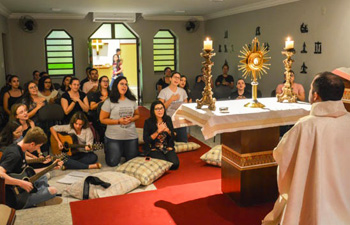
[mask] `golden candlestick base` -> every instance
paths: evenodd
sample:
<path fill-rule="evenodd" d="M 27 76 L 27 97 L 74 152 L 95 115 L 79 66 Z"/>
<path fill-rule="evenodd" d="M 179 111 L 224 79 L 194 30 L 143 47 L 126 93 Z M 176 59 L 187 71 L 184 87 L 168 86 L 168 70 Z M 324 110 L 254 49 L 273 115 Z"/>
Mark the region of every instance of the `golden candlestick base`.
<path fill-rule="evenodd" d="M 252 87 L 252 101 L 244 105 L 244 107 L 257 108 L 263 108 L 266 106 L 259 102 L 258 103 L 257 96 L 257 92 L 258 82 L 254 81 L 251 83 Z"/>
<path fill-rule="evenodd" d="M 212 97 L 213 95 L 211 84 L 212 75 L 211 74 L 211 67 L 215 64 L 211 61 L 211 57 L 216 55 L 214 54 L 216 53 L 212 53 L 212 50 L 210 50 L 204 49 L 202 53 L 200 53 L 201 57 L 202 57 L 206 60 L 205 61 L 201 63 L 204 65 L 205 69 L 204 77 L 205 85 L 204 89 L 202 93 L 202 98 L 196 100 L 198 110 L 199 108 L 200 110 L 203 105 L 208 105 L 209 110 L 215 110 L 216 108 L 215 104 L 216 100 L 216 99 Z"/>
<path fill-rule="evenodd" d="M 285 68 L 286 71 L 284 73 L 286 76 L 286 83 L 285 81 L 284 86 L 282 89 L 282 93 L 276 95 L 277 99 L 278 102 L 282 102 L 281 103 L 286 101 L 290 103 L 295 103 L 297 102 L 297 98 L 296 94 L 293 93 L 293 89 L 291 85 L 290 78 L 292 64 L 294 61 L 294 60 L 290 58 L 296 53 L 294 48 L 292 49 L 285 49 L 282 53 L 284 56 L 285 54 L 287 58 L 284 60 L 283 61 Z"/>
<path fill-rule="evenodd" d="M 271 58 L 266 56 L 268 52 L 265 45 L 261 46 L 256 36 L 253 40 L 250 48 L 246 45 L 244 46 L 242 51 L 239 51 L 243 54 L 238 57 L 243 58 L 240 62 L 243 64 L 239 66 L 239 70 L 242 70 L 244 72 L 242 76 L 246 78 L 249 75 L 251 75 L 252 81 L 252 101 L 244 105 L 245 107 L 258 108 L 264 108 L 265 106 L 261 103 L 258 102 L 257 97 L 257 88 L 258 84 L 257 79 L 258 74 L 260 79 L 263 73 L 267 73 L 265 69 L 269 69 L 269 64 L 265 63 Z"/>

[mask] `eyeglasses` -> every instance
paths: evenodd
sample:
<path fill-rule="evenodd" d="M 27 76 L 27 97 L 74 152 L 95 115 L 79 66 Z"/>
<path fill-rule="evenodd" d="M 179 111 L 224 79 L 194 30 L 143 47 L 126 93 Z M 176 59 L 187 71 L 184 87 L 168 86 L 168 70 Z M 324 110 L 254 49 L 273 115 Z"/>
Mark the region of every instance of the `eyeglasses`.
<path fill-rule="evenodd" d="M 153 109 L 156 111 L 160 111 L 164 109 L 164 107 L 157 107 Z"/>
<path fill-rule="evenodd" d="M 29 89 L 34 90 L 32 89 L 37 89 L 38 87 L 36 85 L 34 86 L 29 87 Z"/>
<path fill-rule="evenodd" d="M 172 79 L 176 79 L 179 80 L 181 78 L 177 76 L 173 76 Z"/>

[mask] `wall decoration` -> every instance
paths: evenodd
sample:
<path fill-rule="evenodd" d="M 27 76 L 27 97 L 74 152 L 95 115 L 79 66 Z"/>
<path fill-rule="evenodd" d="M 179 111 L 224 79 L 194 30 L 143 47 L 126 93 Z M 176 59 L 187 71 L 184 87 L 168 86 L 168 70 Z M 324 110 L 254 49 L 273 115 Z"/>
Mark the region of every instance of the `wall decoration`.
<path fill-rule="evenodd" d="M 319 42 L 315 42 L 315 49 L 314 54 L 322 54 L 322 43 L 318 41 Z"/>
<path fill-rule="evenodd" d="M 224 35 L 224 39 L 227 39 L 228 37 L 228 30 L 226 30 Z"/>
<path fill-rule="evenodd" d="M 256 36 L 260 36 L 261 34 L 260 30 L 260 26 L 256 27 L 255 37 Z"/>
<path fill-rule="evenodd" d="M 308 33 L 308 25 L 303 23 L 302 23 L 300 27 L 301 34 L 302 33 Z"/>
<path fill-rule="evenodd" d="M 234 51 L 234 45 L 232 43 L 231 48 L 231 53 L 235 52 Z"/>
<path fill-rule="evenodd" d="M 306 43 L 304 41 L 303 46 L 303 48 L 301 52 L 302 53 L 307 53 L 306 47 Z"/>
<path fill-rule="evenodd" d="M 305 64 L 305 62 L 303 62 L 303 65 L 301 67 L 301 72 L 299 73 L 307 74 L 307 73 L 306 69 L 308 68 Z"/>
<path fill-rule="evenodd" d="M 221 47 L 221 45 L 219 45 L 218 53 L 219 51 L 219 53 L 222 52 Z"/>
<path fill-rule="evenodd" d="M 224 52 L 227 53 L 228 52 L 226 43 L 224 46 Z"/>
<path fill-rule="evenodd" d="M 269 50 L 270 46 L 268 42 L 266 42 L 262 44 L 264 45 L 262 46 L 266 47 L 266 51 L 269 51 L 270 49 Z"/>

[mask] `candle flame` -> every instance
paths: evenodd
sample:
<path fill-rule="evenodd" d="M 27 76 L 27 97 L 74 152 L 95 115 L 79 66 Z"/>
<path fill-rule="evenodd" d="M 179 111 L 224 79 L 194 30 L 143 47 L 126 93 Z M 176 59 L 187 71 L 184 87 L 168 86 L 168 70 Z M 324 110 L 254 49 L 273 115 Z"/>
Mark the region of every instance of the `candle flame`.
<path fill-rule="evenodd" d="M 208 38 L 207 36 L 206 41 L 209 41 L 209 37 Z"/>
<path fill-rule="evenodd" d="M 287 41 L 290 41 L 290 37 L 287 37 Z"/>

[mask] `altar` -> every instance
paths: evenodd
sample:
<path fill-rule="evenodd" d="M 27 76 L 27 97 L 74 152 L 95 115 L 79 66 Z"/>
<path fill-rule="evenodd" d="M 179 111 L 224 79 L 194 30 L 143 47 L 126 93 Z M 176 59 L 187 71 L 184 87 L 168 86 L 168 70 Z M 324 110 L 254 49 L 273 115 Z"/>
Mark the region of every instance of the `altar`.
<path fill-rule="evenodd" d="M 172 117 L 175 128 L 193 125 L 199 125 L 205 139 L 209 139 L 217 134 L 221 134 L 222 150 L 222 191 L 238 204 L 244 206 L 276 200 L 278 195 L 276 168 L 277 165 L 274 160 L 272 154 L 273 150 L 279 142 L 279 126 L 288 125 L 293 125 L 300 118 L 308 115 L 311 109 L 311 105 L 305 102 L 293 103 L 281 103 L 277 102 L 276 98 L 259 98 L 259 102 L 265 105 L 265 108 L 248 108 L 243 106 L 251 99 L 223 101 L 216 102 L 216 110 L 212 111 L 205 107 L 201 109 L 196 109 L 196 103 L 182 104 Z M 224 108 L 227 107 L 227 110 L 219 110 Z"/>

